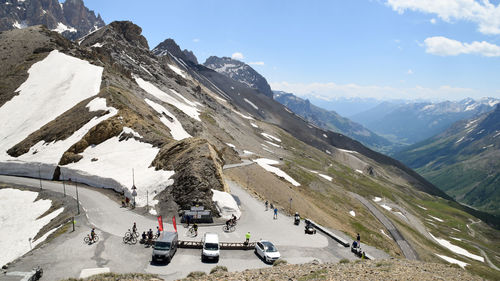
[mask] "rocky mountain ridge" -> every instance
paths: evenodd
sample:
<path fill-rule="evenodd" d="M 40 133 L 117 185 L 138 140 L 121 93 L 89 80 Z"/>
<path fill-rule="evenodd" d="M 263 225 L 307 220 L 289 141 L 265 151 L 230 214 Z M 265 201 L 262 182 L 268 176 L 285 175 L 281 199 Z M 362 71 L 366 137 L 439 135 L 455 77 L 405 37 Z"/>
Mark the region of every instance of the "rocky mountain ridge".
<path fill-rule="evenodd" d="M 256 89 L 262 93 L 266 96 L 271 98 L 273 97 L 273 93 L 270 87 L 265 78 L 252 68 L 248 65 L 242 62 L 228 57 L 224 57 L 210 56 L 204 63 L 203 65 L 234 80 L 242 83 L 246 85 L 251 88 Z"/>
<path fill-rule="evenodd" d="M 183 61 L 187 63 L 189 62 L 193 64 L 198 64 L 197 58 L 196 57 L 192 51 L 186 49 L 182 50 L 180 48 L 177 44 L 173 39 L 170 38 L 165 40 L 155 47 L 152 51 L 156 56 L 164 56 L 168 54 L 170 54 L 175 57 L 178 58 L 182 59 Z"/>
<path fill-rule="evenodd" d="M 327 130 L 331 130 L 348 136 L 359 141 L 365 145 L 379 152 L 386 152 L 392 149 L 393 144 L 389 141 L 375 134 L 361 125 L 341 116 L 334 111 L 328 111 L 312 104 L 307 100 L 302 99 L 290 93 L 286 93 L 281 91 L 274 91 L 274 99 L 286 106 L 295 113 L 301 116 L 306 120 L 318 126 Z"/>
<path fill-rule="evenodd" d="M 94 12 L 85 7 L 83 0 L 68 0 L 62 3 L 57 0 L 2 0 L 0 3 L 0 31 L 42 24 L 47 26 L 51 30 L 56 31 L 71 40 L 75 40 L 104 26 L 104 22 L 99 14 L 96 16 Z"/>

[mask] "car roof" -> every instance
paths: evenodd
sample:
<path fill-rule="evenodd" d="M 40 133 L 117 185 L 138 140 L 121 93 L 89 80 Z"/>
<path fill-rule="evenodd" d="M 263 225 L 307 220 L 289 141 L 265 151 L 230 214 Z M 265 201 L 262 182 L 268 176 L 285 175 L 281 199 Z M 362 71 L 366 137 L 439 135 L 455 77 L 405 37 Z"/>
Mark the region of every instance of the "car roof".
<path fill-rule="evenodd" d="M 204 241 L 206 242 L 213 243 L 217 243 L 219 242 L 218 235 L 219 234 L 213 233 L 205 233 L 204 238 L 205 238 Z"/>
<path fill-rule="evenodd" d="M 157 240 L 157 241 L 166 242 L 171 242 L 175 237 L 176 239 L 178 235 L 177 232 L 162 232 L 160 236 Z"/>

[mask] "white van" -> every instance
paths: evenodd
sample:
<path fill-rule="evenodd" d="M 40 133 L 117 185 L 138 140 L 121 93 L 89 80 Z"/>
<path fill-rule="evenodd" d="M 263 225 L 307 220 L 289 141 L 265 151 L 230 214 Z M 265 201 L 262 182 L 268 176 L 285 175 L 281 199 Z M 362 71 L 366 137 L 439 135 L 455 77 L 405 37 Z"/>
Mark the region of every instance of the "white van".
<path fill-rule="evenodd" d="M 218 263 L 219 258 L 220 250 L 218 234 L 214 233 L 205 233 L 204 236 L 202 243 L 203 241 L 202 257 L 202 261 L 209 260 L 213 260 Z"/>

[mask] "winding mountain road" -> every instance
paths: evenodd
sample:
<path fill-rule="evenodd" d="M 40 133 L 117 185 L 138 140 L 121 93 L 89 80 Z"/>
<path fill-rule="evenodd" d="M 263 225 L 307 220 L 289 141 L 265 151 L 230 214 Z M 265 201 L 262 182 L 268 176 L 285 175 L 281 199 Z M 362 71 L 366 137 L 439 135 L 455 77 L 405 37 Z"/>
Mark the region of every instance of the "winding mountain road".
<path fill-rule="evenodd" d="M 407 259 L 414 260 L 418 260 L 418 257 L 415 251 L 408 242 L 401 234 L 391 221 L 370 202 L 366 199 L 358 194 L 350 192 L 351 196 L 357 199 L 370 210 L 375 217 L 384 225 L 398 245 Z"/>

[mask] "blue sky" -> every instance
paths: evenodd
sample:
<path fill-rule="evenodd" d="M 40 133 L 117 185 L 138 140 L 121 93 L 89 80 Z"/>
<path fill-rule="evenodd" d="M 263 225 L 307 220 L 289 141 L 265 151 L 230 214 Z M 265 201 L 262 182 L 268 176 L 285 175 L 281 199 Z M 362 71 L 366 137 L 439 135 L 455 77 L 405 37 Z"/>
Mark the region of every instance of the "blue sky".
<path fill-rule="evenodd" d="M 424 0 L 418 1 L 402 0 L 296 1 L 236 1 L 187 0 L 179 1 L 85 0 L 85 4 L 91 9 L 101 14 L 106 23 L 116 20 L 130 20 L 141 26 L 151 48 L 167 38 L 173 38 L 182 48 L 191 49 L 202 63 L 209 55 L 238 57 L 244 62 L 249 63 L 268 80 L 273 89 L 289 91 L 304 97 L 311 96 L 327 100 L 343 97 L 371 97 L 385 99 L 431 99 L 438 100 L 488 96 L 500 98 L 500 0 L 481 2 L 470 0 Z"/>

